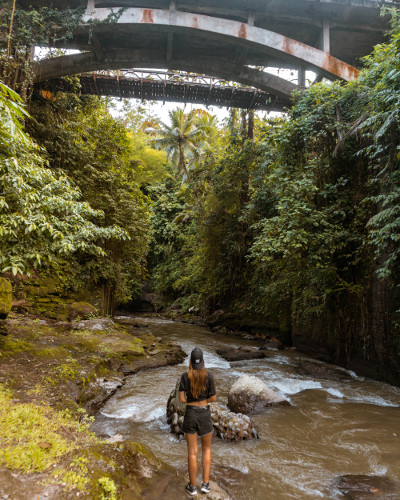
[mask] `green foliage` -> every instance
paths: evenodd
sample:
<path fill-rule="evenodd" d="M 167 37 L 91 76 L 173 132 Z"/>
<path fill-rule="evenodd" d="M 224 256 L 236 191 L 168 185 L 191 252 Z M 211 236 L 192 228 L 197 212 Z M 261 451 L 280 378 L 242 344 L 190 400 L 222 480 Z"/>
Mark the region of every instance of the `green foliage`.
<path fill-rule="evenodd" d="M 52 170 L 67 173 L 81 189 L 84 198 L 95 208 L 104 212 L 103 224 L 120 226 L 129 236 L 125 241 L 111 240 L 104 243 L 103 249 L 108 258 L 99 257 L 88 260 L 83 254 L 79 254 L 71 269 L 70 288 L 90 287 L 103 289 L 103 313 L 110 313 L 115 303 L 129 300 L 132 294 L 140 290 L 142 280 L 144 276 L 149 236 L 150 199 L 144 194 L 147 184 L 153 182 L 154 177 L 165 176 L 164 164 L 166 160 L 165 154 L 151 149 L 143 133 L 139 135 L 126 129 L 122 120 L 113 118 L 108 111 L 107 102 L 93 97 L 81 102 L 74 95 L 61 95 L 54 103 L 36 106 L 31 110 L 36 120 L 31 125 L 32 134 L 47 149 Z"/>
<path fill-rule="evenodd" d="M 105 477 L 101 477 L 98 481 L 98 485 L 100 492 L 100 497 L 98 497 L 102 500 L 116 500 L 117 498 L 116 493 L 117 495 L 117 490 L 116 486 L 114 482 L 111 478 L 107 477 L 103 476 Z"/>
<path fill-rule="evenodd" d="M 351 123 L 359 111 L 353 107 L 358 98 L 352 88 L 342 88 L 338 83 L 327 86 L 320 84 L 312 87 L 304 96 L 300 96 L 289 115 L 289 120 L 269 130 L 265 137 L 264 186 L 274 201 L 274 211 L 253 225 L 255 236 L 250 255 L 257 266 L 258 280 L 262 274 L 269 285 L 262 285 L 262 297 L 266 296 L 289 300 L 292 296 L 301 303 L 304 311 L 314 312 L 324 309 L 328 295 L 344 289 L 356 293 L 360 291 L 359 281 L 365 279 L 365 271 L 361 262 L 365 257 L 364 227 L 368 219 L 365 209 L 357 206 L 356 199 L 362 199 L 366 194 L 354 157 L 357 150 L 354 143 L 348 143 L 346 148 L 334 157 L 332 153 L 335 147 L 342 122 Z M 358 277 L 354 282 L 354 271 Z"/>
<path fill-rule="evenodd" d="M 294 95 L 293 106 L 286 117 L 270 121 L 255 120 L 254 140 L 246 141 L 252 134 L 251 119 L 232 111 L 225 130 L 215 132 L 219 137 L 230 138 L 222 155 L 203 156 L 191 172 L 192 181 L 183 191 L 170 182 L 154 191 L 152 274 L 155 288 L 170 300 L 187 308 L 195 304 L 207 311 L 222 307 L 267 318 L 288 310 L 296 320 L 340 309 L 333 329 L 340 330 L 339 322 L 351 324 L 344 304 L 351 303 L 365 322 L 370 284 L 375 273 L 394 284 L 398 283 L 400 268 L 400 115 L 400 23 L 398 15 L 394 13 L 391 43 L 378 45 L 366 61 L 358 81 L 349 83 L 315 84 L 308 91 Z M 168 129 L 171 136 L 179 130 L 176 119 Z"/>
<path fill-rule="evenodd" d="M 167 124 L 161 123 L 162 128 L 156 130 L 157 137 L 153 142 L 160 148 L 164 148 L 171 158 L 173 164 L 179 173 L 184 174 L 187 180 L 191 183 L 190 168 L 190 159 L 193 161 L 200 156 L 200 148 L 206 140 L 211 130 L 215 125 L 209 116 L 205 118 L 204 113 L 199 119 L 199 114 L 198 110 L 193 110 L 186 115 L 182 109 L 178 108 L 169 112 L 171 124 Z"/>
<path fill-rule="evenodd" d="M 91 220 L 103 217 L 103 211 L 95 210 L 86 202 L 78 201 L 82 194 L 63 173 L 54 174 L 48 167 L 41 150 L 24 132 L 20 120 L 26 113 L 15 93 L 2 84 L 0 91 L 0 246 L 0 272 L 10 271 L 14 274 L 27 272 L 33 268 L 46 264 L 52 263 L 61 257 L 69 255 L 79 250 L 87 254 L 104 255 L 104 251 L 97 243 L 113 237 L 119 239 L 126 238 L 126 233 L 118 227 L 99 227 Z"/>
<path fill-rule="evenodd" d="M 32 68 L 32 57 L 31 48 L 35 46 L 55 46 L 71 38 L 73 32 L 79 24 L 85 9 L 81 7 L 74 9 L 58 9 L 51 5 L 37 7 L 21 8 L 17 5 L 15 11 L 11 8 L 12 3 L 8 0 L 0 0 L 0 7 L 0 52 L 0 74 L 4 82 L 11 86 L 15 86 L 17 81 L 21 83 L 17 85 L 24 96 L 27 92 L 27 88 L 33 77 Z"/>
<path fill-rule="evenodd" d="M 48 469 L 59 461 L 61 457 L 90 441 L 91 437 L 87 435 L 87 428 L 79 429 L 79 424 L 70 417 L 45 406 L 40 407 L 33 404 L 14 404 L 11 398 L 11 394 L 0 387 L 0 437 L 2 444 L 0 451 L 0 463 L 11 469 L 16 469 L 26 472 L 40 472 Z M 75 438 L 80 437 L 80 441 Z"/>
<path fill-rule="evenodd" d="M 170 181 L 165 185 L 152 190 L 152 196 L 155 200 L 152 221 L 154 244 L 152 256 L 153 274 L 153 283 L 156 289 L 171 299 L 179 299 L 177 303 L 187 308 L 193 305 L 199 305 L 205 310 L 211 309 L 227 304 L 244 284 L 247 265 L 245 258 L 248 242 L 248 225 L 242 214 L 248 201 L 249 173 L 256 161 L 258 147 L 250 142 L 242 150 L 234 145 L 225 153 L 225 157 L 217 162 L 217 156 L 211 155 L 205 158 L 193 172 L 193 182 L 191 187 L 186 186 L 180 187 Z M 179 298 L 186 296 L 188 300 Z"/>
<path fill-rule="evenodd" d="M 365 101 L 366 119 L 359 127 L 360 133 L 364 134 L 368 141 L 365 147 L 360 152 L 370 160 L 371 175 L 369 181 L 374 189 L 374 195 L 368 200 L 376 205 L 377 213 L 368 221 L 369 240 L 375 251 L 375 255 L 380 265 L 378 272 L 379 276 L 383 278 L 390 277 L 393 271 L 400 272 L 400 14 L 393 9 L 392 13 L 392 32 L 390 43 L 377 45 L 371 55 L 365 58 L 366 69 L 362 72 L 358 83 L 362 92 L 368 92 Z"/>

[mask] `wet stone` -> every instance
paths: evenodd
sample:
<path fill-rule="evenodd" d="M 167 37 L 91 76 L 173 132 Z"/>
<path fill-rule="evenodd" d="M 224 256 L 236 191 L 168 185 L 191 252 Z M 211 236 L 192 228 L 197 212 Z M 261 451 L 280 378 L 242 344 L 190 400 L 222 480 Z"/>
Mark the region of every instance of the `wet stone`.
<path fill-rule="evenodd" d="M 241 347 L 237 349 L 235 348 L 218 349 L 216 353 L 223 358 L 228 361 L 238 361 L 256 359 L 261 359 L 265 358 L 265 353 L 261 350 L 250 347 Z"/>
<path fill-rule="evenodd" d="M 301 360 L 296 367 L 296 372 L 301 375 L 312 377 L 316 379 L 322 379 L 338 381 L 343 380 L 348 380 L 352 378 L 348 373 L 341 369 L 337 367 L 328 365 L 324 363 L 319 363 L 313 360 Z"/>
<path fill-rule="evenodd" d="M 261 380 L 254 376 L 242 375 L 230 389 L 228 400 L 228 407 L 233 411 L 237 413 L 243 413 L 247 414 L 267 407 L 289 405 L 291 404 L 284 398 L 271 389 Z"/>
<path fill-rule="evenodd" d="M 342 495 L 343 498 L 350 500 L 370 500 L 374 499 L 397 500 L 400 498 L 400 485 L 396 483 L 388 477 L 382 476 L 354 475 L 344 475 L 336 478 L 331 486 L 331 490 L 333 493 L 337 492 Z"/>

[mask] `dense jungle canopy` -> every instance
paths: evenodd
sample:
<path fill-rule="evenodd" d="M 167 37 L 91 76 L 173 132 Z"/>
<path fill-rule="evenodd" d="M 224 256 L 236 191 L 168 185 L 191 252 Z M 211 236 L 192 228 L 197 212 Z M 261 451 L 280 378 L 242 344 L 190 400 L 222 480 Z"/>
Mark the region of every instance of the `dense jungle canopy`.
<path fill-rule="evenodd" d="M 145 280 L 158 298 L 158 307 L 172 307 L 187 311 L 191 306 L 208 315 L 220 309 L 278 326 L 289 341 L 311 351 L 316 345 L 326 350 L 326 358 L 344 364 L 358 356 L 379 362 L 378 375 L 392 382 L 400 379 L 400 18 L 393 13 L 391 38 L 366 58 L 359 79 L 353 82 L 319 83 L 293 97 L 293 105 L 281 118 L 261 118 L 250 112 L 230 110 L 230 119 L 220 124 L 209 112 L 172 110 L 169 123 L 163 123 L 143 107 L 126 102 L 117 114 L 110 99 L 59 93 L 47 100 L 31 94 L 30 56 L 32 39 L 44 44 L 54 21 L 72 30 L 80 13 L 60 13 L 48 7 L 32 11 L 16 11 L 12 35 L 4 37 L 0 47 L 0 226 L 0 270 L 5 275 L 57 275 L 66 291 L 78 293 L 86 288 L 102 294 L 104 312 L 111 314 L 115 307 L 139 296 Z M 6 34 L 10 26 L 10 11 L 0 10 L 0 29 Z"/>

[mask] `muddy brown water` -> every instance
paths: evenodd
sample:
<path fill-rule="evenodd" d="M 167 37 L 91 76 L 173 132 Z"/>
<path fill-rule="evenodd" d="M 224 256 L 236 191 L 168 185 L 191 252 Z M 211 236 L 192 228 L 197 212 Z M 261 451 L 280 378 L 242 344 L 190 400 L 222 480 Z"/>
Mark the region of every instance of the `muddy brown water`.
<path fill-rule="evenodd" d="M 289 400 L 292 406 L 269 409 L 252 417 L 261 439 L 230 444 L 213 437 L 213 464 L 222 469 L 228 467 L 227 482 L 236 499 L 273 500 L 333 498 L 343 498 L 330 487 L 336 477 L 345 474 L 360 474 L 385 476 L 400 484 L 400 389 L 386 384 L 359 377 L 349 371 L 347 379 L 336 381 L 316 379 L 296 374 L 296 363 L 307 358 L 294 350 L 273 351 L 267 359 L 233 362 L 227 362 L 215 353 L 217 349 L 226 346 L 260 346 L 258 342 L 213 334 L 206 328 L 152 317 L 140 319 L 149 325 L 148 330 L 159 337 L 179 343 L 188 354 L 197 345 L 204 350 L 206 366 L 215 376 L 219 403 L 226 404 L 229 388 L 241 374 L 257 375 L 269 386 Z M 165 410 L 167 399 L 178 377 L 187 368 L 187 359 L 182 365 L 172 366 L 140 373 L 130 377 L 124 387 L 108 401 L 97 418 L 94 427 L 97 434 L 119 435 L 148 445 L 158 457 L 182 471 L 186 470 L 186 444 L 169 433 Z"/>

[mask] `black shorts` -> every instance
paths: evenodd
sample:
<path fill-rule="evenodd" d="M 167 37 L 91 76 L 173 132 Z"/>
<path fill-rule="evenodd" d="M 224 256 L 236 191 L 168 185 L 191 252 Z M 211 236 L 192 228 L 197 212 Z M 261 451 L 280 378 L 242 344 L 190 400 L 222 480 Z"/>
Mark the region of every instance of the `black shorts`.
<path fill-rule="evenodd" d="M 193 434 L 197 433 L 200 437 L 208 434 L 213 431 L 213 425 L 209 406 L 201 407 L 186 405 L 186 411 L 183 423 L 183 432 L 186 434 Z"/>

